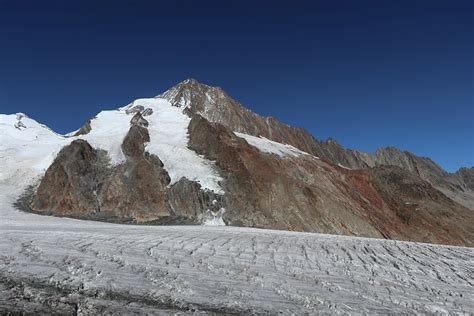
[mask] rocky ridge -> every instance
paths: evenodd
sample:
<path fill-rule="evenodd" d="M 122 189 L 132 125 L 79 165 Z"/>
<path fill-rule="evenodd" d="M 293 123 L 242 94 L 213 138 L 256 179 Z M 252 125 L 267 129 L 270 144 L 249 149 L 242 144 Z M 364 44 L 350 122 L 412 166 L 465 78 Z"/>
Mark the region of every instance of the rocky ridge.
<path fill-rule="evenodd" d="M 407 151 L 402 151 L 394 147 L 378 148 L 374 154 L 345 148 L 332 139 L 320 142 L 304 129 L 289 126 L 272 117 L 263 117 L 249 110 L 232 98 L 219 87 L 214 87 L 203 84 L 193 79 L 187 79 L 157 97 L 167 99 L 171 104 L 183 108 L 187 113 L 200 115 L 211 122 L 223 124 L 232 130 L 255 136 L 261 136 L 280 143 L 289 144 L 301 150 L 326 160 L 334 164 L 338 164 L 353 169 L 360 169 L 390 165 L 397 166 L 419 176 L 464 206 L 474 210 L 474 190 L 472 184 L 474 177 L 472 169 L 451 174 L 447 172 L 429 158 L 417 156 Z"/>

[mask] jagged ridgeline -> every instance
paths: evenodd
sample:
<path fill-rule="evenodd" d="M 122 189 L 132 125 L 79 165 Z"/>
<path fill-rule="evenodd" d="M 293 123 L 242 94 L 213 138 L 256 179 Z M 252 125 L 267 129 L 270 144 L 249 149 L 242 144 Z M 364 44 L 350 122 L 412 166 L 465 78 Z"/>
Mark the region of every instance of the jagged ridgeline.
<path fill-rule="evenodd" d="M 25 141 L 21 154 L 38 157 L 41 164 L 24 166 L 39 178 L 39 184 L 29 191 L 27 203 L 20 203 L 28 210 L 43 214 L 110 221 L 157 224 L 196 224 L 229 225 L 364 236 L 463 245 L 474 245 L 474 168 L 463 168 L 452 175 L 430 160 L 392 147 L 380 149 L 373 154 L 343 148 L 335 140 L 319 141 L 303 129 L 291 127 L 271 117 L 263 117 L 245 108 L 222 90 L 188 79 L 154 98 L 140 99 L 115 110 L 101 112 L 76 131 L 64 136 L 58 135 L 25 116 L 8 116 L 9 131 Z"/>

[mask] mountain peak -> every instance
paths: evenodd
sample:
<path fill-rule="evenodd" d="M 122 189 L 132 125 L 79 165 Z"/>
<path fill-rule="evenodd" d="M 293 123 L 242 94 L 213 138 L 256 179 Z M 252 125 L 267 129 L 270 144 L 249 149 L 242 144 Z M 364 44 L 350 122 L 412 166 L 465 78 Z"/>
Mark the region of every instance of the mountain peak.
<path fill-rule="evenodd" d="M 217 99 L 229 98 L 225 92 L 220 88 L 207 85 L 200 82 L 193 78 L 189 78 L 182 81 L 156 97 L 158 98 L 162 98 L 167 100 L 174 106 L 185 108 L 191 107 L 191 106 L 196 104 L 211 103 L 215 104 Z"/>
<path fill-rule="evenodd" d="M 194 86 L 203 86 L 210 87 L 210 86 L 200 82 L 197 80 L 193 78 L 187 78 L 176 85 Z"/>

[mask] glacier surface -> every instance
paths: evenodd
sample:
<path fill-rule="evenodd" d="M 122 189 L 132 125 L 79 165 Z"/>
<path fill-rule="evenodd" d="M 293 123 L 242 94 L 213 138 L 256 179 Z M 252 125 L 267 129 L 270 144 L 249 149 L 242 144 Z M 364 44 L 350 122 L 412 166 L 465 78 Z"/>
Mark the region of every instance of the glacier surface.
<path fill-rule="evenodd" d="M 453 314 L 474 314 L 474 249 L 407 242 L 305 233 L 298 233 L 231 227 L 195 226 L 140 226 L 112 224 L 51 217 L 19 212 L 11 206 L 12 196 L 1 193 L 0 200 L 0 310 L 33 313 L 46 313 L 57 312 L 67 314 L 131 313 L 168 314 L 179 312 L 276 314 L 328 313 L 350 313 L 383 314 L 392 313 Z"/>

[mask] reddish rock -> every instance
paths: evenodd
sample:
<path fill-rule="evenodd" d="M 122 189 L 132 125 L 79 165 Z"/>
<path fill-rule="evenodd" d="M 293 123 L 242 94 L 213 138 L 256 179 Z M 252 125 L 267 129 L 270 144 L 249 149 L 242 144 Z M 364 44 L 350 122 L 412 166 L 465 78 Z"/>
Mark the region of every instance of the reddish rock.
<path fill-rule="evenodd" d="M 70 145 L 63 148 L 59 153 L 54 162 L 48 169 L 37 190 L 32 206 L 33 210 L 46 210 L 57 215 L 68 215 L 77 212 L 88 212 L 98 210 L 98 205 L 94 191 L 96 183 L 97 174 L 101 168 L 98 152 L 94 149 L 84 140 L 75 140 Z"/>
<path fill-rule="evenodd" d="M 474 215 L 471 211 L 449 199 L 430 184 L 419 177 L 398 167 L 386 166 L 363 170 L 350 170 L 332 165 L 308 155 L 282 158 L 278 156 L 261 152 L 220 124 L 211 123 L 196 114 L 192 118 L 189 128 L 190 139 L 189 146 L 209 159 L 215 160 L 225 179 L 223 186 L 226 192 L 224 199 L 227 209 L 225 217 L 228 224 L 267 228 L 389 238 L 461 245 L 473 245 L 474 237 L 472 226 Z"/>

